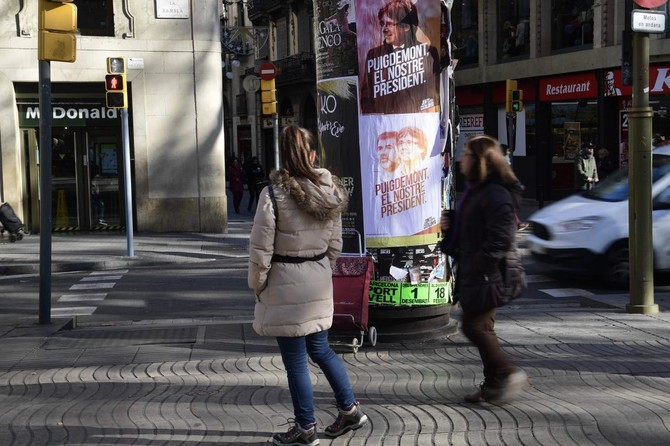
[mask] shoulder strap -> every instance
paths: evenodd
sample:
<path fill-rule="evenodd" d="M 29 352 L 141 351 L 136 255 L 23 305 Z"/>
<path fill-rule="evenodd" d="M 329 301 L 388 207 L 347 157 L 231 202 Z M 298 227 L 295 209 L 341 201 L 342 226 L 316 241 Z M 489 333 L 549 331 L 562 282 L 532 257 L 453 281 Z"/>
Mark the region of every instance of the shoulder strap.
<path fill-rule="evenodd" d="M 277 220 L 278 216 L 278 208 L 277 203 L 272 184 L 268 184 L 268 192 L 273 206 L 273 210 L 275 215 L 275 221 Z"/>

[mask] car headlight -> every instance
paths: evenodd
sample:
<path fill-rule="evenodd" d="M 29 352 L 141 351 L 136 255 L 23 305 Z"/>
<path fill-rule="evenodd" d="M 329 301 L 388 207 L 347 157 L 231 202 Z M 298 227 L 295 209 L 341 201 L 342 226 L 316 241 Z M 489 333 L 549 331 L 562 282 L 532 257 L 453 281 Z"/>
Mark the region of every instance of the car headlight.
<path fill-rule="evenodd" d="M 563 221 L 556 223 L 555 228 L 557 233 L 573 232 L 580 231 L 589 230 L 595 227 L 603 218 L 596 216 L 592 216 L 583 218 Z"/>

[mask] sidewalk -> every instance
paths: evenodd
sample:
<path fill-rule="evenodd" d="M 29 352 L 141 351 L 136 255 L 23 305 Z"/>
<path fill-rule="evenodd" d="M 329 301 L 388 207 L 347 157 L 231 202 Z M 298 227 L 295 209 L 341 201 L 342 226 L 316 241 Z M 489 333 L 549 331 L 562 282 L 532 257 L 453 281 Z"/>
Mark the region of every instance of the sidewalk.
<path fill-rule="evenodd" d="M 499 311 L 496 328 L 507 352 L 529 373 L 531 385 L 518 400 L 506 405 L 463 403 L 463 399 L 483 378 L 477 350 L 460 334 L 435 340 L 408 339 L 403 343 L 364 345 L 357 354 L 338 346 L 351 377 L 353 388 L 371 422 L 363 428 L 331 441 L 320 434 L 320 445 L 376 446 L 401 445 L 540 445 L 668 445 L 670 427 L 670 314 L 632 315 L 613 308 L 586 308 L 557 299 L 552 305 L 525 298 Z M 0 445 L 133 445 L 263 445 L 292 415 L 286 377 L 274 339 L 258 337 L 252 330 L 249 317 L 225 317 L 225 309 L 208 319 L 135 320 L 113 325 L 90 325 L 68 330 L 63 319 L 45 327 L 11 319 L 11 309 L 3 308 L 0 328 Z M 234 215 L 227 234 L 188 234 L 136 235 L 135 258 L 126 257 L 126 234 L 78 235 L 53 234 L 53 269 L 86 268 L 100 270 L 224 258 L 245 266 L 251 217 Z M 21 242 L 0 245 L 0 266 L 27 268 L 39 264 L 39 236 L 28 236 Z M 337 415 L 327 381 L 318 368 L 311 368 L 320 430 Z M 451 314 L 458 320 L 457 308 Z"/>

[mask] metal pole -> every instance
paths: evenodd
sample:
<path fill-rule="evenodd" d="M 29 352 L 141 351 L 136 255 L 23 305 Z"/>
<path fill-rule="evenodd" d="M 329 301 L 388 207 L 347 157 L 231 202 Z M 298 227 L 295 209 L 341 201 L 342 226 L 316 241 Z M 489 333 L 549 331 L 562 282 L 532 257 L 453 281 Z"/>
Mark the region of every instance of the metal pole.
<path fill-rule="evenodd" d="M 279 144 L 279 117 L 278 113 L 274 113 L 274 124 L 273 128 L 274 136 L 274 146 L 275 168 L 278 171 L 280 167 Z"/>
<path fill-rule="evenodd" d="M 509 151 L 510 153 L 505 155 L 508 157 L 511 166 L 513 163 L 513 158 L 516 147 L 516 124 L 517 112 L 509 112 L 506 114 L 507 126 L 507 139 Z"/>
<path fill-rule="evenodd" d="M 659 307 L 654 302 L 653 268 L 652 221 L 651 186 L 652 158 L 651 149 L 653 112 L 649 104 L 649 33 L 635 32 L 633 36 L 633 84 L 632 107 L 629 113 L 630 130 L 629 147 L 629 238 L 630 274 L 630 302 L 626 307 L 626 312 L 642 314 L 659 313 Z"/>
<path fill-rule="evenodd" d="M 127 248 L 128 257 L 134 257 L 133 234 L 134 236 L 133 225 L 132 198 L 132 186 L 131 179 L 130 158 L 129 137 L 128 108 L 121 108 L 122 128 L 123 151 L 124 163 L 124 173 L 126 220 Z"/>
<path fill-rule="evenodd" d="M 39 60 L 39 80 L 40 136 L 39 149 L 40 171 L 39 175 L 40 179 L 39 193 L 40 197 L 40 264 L 39 299 L 39 324 L 50 324 L 51 308 L 52 216 L 52 118 L 50 61 Z"/>

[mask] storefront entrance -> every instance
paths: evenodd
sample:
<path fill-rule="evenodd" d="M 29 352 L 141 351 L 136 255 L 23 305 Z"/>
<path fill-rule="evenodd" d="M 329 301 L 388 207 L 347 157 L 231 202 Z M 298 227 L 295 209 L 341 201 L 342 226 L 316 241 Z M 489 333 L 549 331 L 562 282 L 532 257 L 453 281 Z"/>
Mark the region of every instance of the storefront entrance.
<path fill-rule="evenodd" d="M 118 110 L 108 108 L 96 100 L 79 99 L 72 101 L 53 101 L 52 148 L 52 231 L 98 231 L 121 230 L 125 228 L 125 201 L 122 155 L 121 125 Z M 23 173 L 25 214 L 24 222 L 30 232 L 39 232 L 40 219 L 39 168 L 39 105 L 28 99 L 18 103 L 22 139 L 22 164 L 25 169 Z"/>
<path fill-rule="evenodd" d="M 119 167 L 122 154 L 118 136 L 108 129 L 81 129 L 53 128 L 52 133 L 52 165 L 53 211 L 52 218 L 54 231 L 98 230 L 116 230 L 123 229 L 125 221 L 124 195 L 122 191 L 122 171 Z M 28 215 L 25 223 L 30 231 L 39 232 L 40 213 L 38 184 L 39 180 L 39 152 L 37 143 L 39 139 L 37 129 L 22 129 L 26 172 L 27 204 Z"/>

